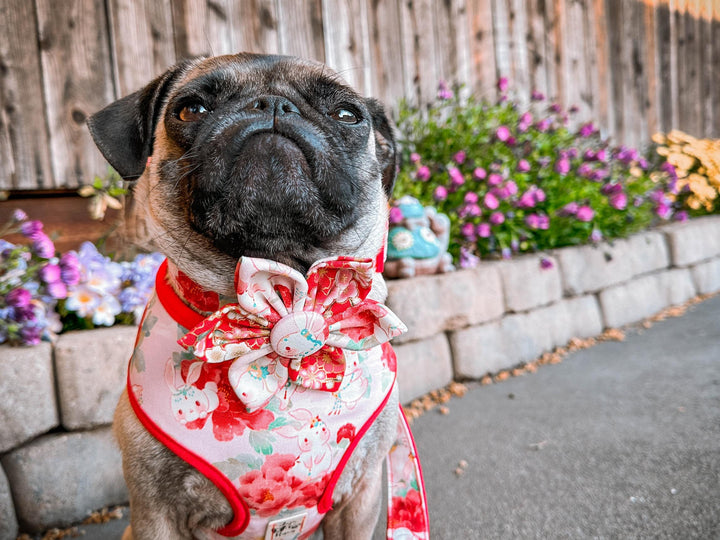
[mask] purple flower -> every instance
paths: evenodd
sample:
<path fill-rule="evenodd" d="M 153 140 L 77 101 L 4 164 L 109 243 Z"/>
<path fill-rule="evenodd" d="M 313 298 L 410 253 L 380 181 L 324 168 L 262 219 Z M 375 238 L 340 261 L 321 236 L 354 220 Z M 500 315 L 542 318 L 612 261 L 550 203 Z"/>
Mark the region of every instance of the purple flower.
<path fill-rule="evenodd" d="M 437 186 L 434 191 L 433 196 L 435 200 L 439 202 L 447 199 L 448 193 L 447 188 L 443 186 Z"/>
<path fill-rule="evenodd" d="M 27 220 L 28 218 L 27 214 L 22 210 L 20 209 L 15 209 L 13 212 L 12 216 L 12 220 L 15 222 L 22 222 Z"/>
<path fill-rule="evenodd" d="M 20 337 L 23 344 L 28 345 L 36 345 L 40 343 L 42 335 L 43 328 L 38 326 L 32 325 L 26 325 L 21 328 L 20 333 Z"/>
<path fill-rule="evenodd" d="M 20 230 L 23 235 L 29 238 L 32 238 L 43 230 L 43 226 L 42 222 L 36 220 L 32 220 L 23 222 L 20 226 Z"/>
<path fill-rule="evenodd" d="M 552 113 L 557 114 L 561 112 L 562 110 L 561 106 L 557 103 L 554 103 L 550 105 L 549 109 Z"/>
<path fill-rule="evenodd" d="M 506 187 L 499 187 L 497 188 L 493 188 L 491 191 L 492 194 L 496 196 L 499 200 L 504 200 L 510 197 L 510 192 L 508 188 Z"/>
<path fill-rule="evenodd" d="M 421 157 L 419 153 L 413 152 L 410 156 L 410 162 L 414 164 L 416 164 L 420 162 L 421 161 Z"/>
<path fill-rule="evenodd" d="M 585 178 L 591 178 L 594 170 L 593 169 L 591 165 L 587 163 L 583 163 L 578 166 L 577 172 L 578 174 L 579 175 Z"/>
<path fill-rule="evenodd" d="M 677 179 L 677 175 L 675 167 L 673 165 L 666 161 L 665 163 L 664 161 L 660 167 L 660 170 L 666 173 L 672 177 L 672 178 Z"/>
<path fill-rule="evenodd" d="M 475 225 L 469 222 L 465 222 L 461 227 L 461 232 L 465 239 L 472 242 L 476 241 L 475 229 Z"/>
<path fill-rule="evenodd" d="M 520 159 L 517 165 L 517 171 L 521 173 L 527 172 L 529 171 L 531 167 L 528 161 L 524 159 Z"/>
<path fill-rule="evenodd" d="M 548 216 L 546 215 L 539 215 L 538 224 L 538 228 L 542 230 L 546 230 L 549 229 L 550 221 Z"/>
<path fill-rule="evenodd" d="M 478 202 L 479 198 L 477 193 L 473 192 L 468 192 L 464 197 L 464 202 L 470 204 L 474 204 Z"/>
<path fill-rule="evenodd" d="M 656 207 L 655 212 L 657 216 L 664 220 L 666 220 L 670 218 L 672 214 L 672 207 L 666 204 L 662 203 Z"/>
<path fill-rule="evenodd" d="M 476 226 L 477 235 L 482 238 L 487 238 L 491 236 L 491 228 L 489 224 L 487 223 L 481 223 Z"/>
<path fill-rule="evenodd" d="M 431 176 L 429 167 L 424 165 L 420 167 L 419 167 L 415 174 L 415 178 L 420 181 L 427 181 L 430 177 Z"/>
<path fill-rule="evenodd" d="M 80 279 L 80 264 L 76 254 L 72 251 L 64 253 L 60 258 L 59 264 L 61 272 L 61 279 L 66 285 L 71 286 L 76 285 Z"/>
<path fill-rule="evenodd" d="M 577 219 L 582 222 L 590 222 L 594 217 L 594 210 L 590 206 L 584 205 L 578 208 L 576 215 Z"/>
<path fill-rule="evenodd" d="M 68 291 L 67 286 L 61 281 L 58 281 L 47 284 L 47 288 L 48 294 L 52 297 L 56 299 L 63 299 L 67 297 Z"/>
<path fill-rule="evenodd" d="M 509 84 L 508 79 L 505 77 L 500 77 L 497 83 L 497 87 L 499 91 L 499 92 L 503 94 L 507 92 Z"/>
<path fill-rule="evenodd" d="M 449 178 L 450 176 L 451 185 L 457 187 L 462 185 L 465 183 L 465 179 L 462 173 L 458 168 L 453 167 L 448 170 Z"/>
<path fill-rule="evenodd" d="M 496 138 L 502 142 L 506 142 L 511 137 L 511 133 L 508 127 L 503 125 L 499 127 L 498 127 L 495 133 Z"/>
<path fill-rule="evenodd" d="M 447 82 L 441 79 L 438 85 L 438 91 L 437 96 L 439 100 L 448 100 L 454 97 L 453 91 L 448 88 Z"/>
<path fill-rule="evenodd" d="M 474 169 L 473 173 L 473 177 L 477 180 L 482 180 L 486 178 L 487 177 L 487 173 L 485 169 L 481 167 L 478 167 Z"/>
<path fill-rule="evenodd" d="M 532 229 L 538 229 L 540 221 L 539 220 L 539 215 L 534 213 L 531 213 L 525 217 L 525 221 L 526 225 Z"/>
<path fill-rule="evenodd" d="M 489 209 L 493 210 L 498 208 L 499 202 L 496 196 L 493 193 L 489 192 L 485 196 L 483 201 L 485 206 Z"/>
<path fill-rule="evenodd" d="M 570 202 L 564 206 L 556 212 L 557 215 L 563 217 L 567 217 L 576 215 L 579 208 L 579 205 L 575 202 Z"/>
<path fill-rule="evenodd" d="M 55 246 L 51 239 L 43 232 L 37 232 L 32 236 L 33 244 L 33 248 L 38 256 L 47 259 L 52 258 L 55 254 Z"/>
<path fill-rule="evenodd" d="M 497 186 L 501 184 L 503 180 L 503 178 L 500 174 L 496 173 L 491 173 L 488 178 L 488 185 L 493 186 Z"/>
<path fill-rule="evenodd" d="M 47 284 L 55 283 L 61 281 L 61 269 L 59 265 L 53 264 L 47 264 L 41 268 L 39 272 L 39 275 L 43 282 Z"/>
<path fill-rule="evenodd" d="M 590 176 L 590 180 L 598 182 L 603 180 L 607 177 L 609 173 L 607 169 L 598 169 L 591 172 Z"/>
<path fill-rule="evenodd" d="M 596 243 L 602 241 L 603 237 L 602 233 L 599 229 L 595 228 L 594 228 L 591 233 L 590 238 L 591 242 Z"/>
<path fill-rule="evenodd" d="M 456 163 L 461 165 L 465 162 L 466 158 L 466 152 L 461 150 L 461 151 L 457 152 L 453 157 L 453 159 Z"/>
<path fill-rule="evenodd" d="M 505 222 L 505 217 L 503 213 L 499 212 L 493 212 L 490 217 L 489 219 L 491 224 L 495 225 L 499 225 Z"/>
<path fill-rule="evenodd" d="M 518 207 L 527 209 L 532 208 L 536 205 L 536 201 L 531 189 L 530 189 L 523 193 L 517 203 Z"/>
<path fill-rule="evenodd" d="M 624 210 L 627 206 L 628 200 L 626 194 L 622 192 L 614 193 L 610 195 L 608 199 L 610 205 L 614 208 L 618 210 Z"/>
<path fill-rule="evenodd" d="M 579 130 L 579 135 L 582 137 L 588 137 L 592 135 L 595 131 L 595 128 L 592 122 L 589 122 L 582 125 Z"/>
<path fill-rule="evenodd" d="M 555 166 L 555 171 L 559 173 L 560 175 L 565 176 L 569 172 L 571 167 L 570 162 L 568 158 L 563 156 L 556 161 Z"/>
<path fill-rule="evenodd" d="M 544 270 L 550 269 L 554 267 L 553 261 L 552 260 L 545 257 L 541 257 L 540 260 L 540 267 L 543 271 Z"/>
<path fill-rule="evenodd" d="M 501 249 L 501 257 L 506 260 L 511 258 L 512 256 L 512 252 L 511 248 L 507 247 Z"/>
<path fill-rule="evenodd" d="M 602 162 L 606 162 L 608 158 L 607 155 L 607 150 L 605 149 L 601 149 L 596 152 L 596 158 L 597 160 Z"/>
<path fill-rule="evenodd" d="M 32 294 L 26 289 L 22 288 L 18 288 L 12 290 L 7 294 L 5 298 L 7 305 L 16 308 L 24 308 L 30 305 L 30 302 L 32 298 Z"/>
<path fill-rule="evenodd" d="M 402 211 L 399 207 L 391 207 L 389 213 L 389 224 L 393 225 L 401 222 L 403 218 Z"/>
<path fill-rule="evenodd" d="M 460 247 L 460 259 L 459 263 L 461 268 L 472 268 L 476 267 L 481 260 L 468 249 L 464 247 Z"/>
<path fill-rule="evenodd" d="M 595 151 L 591 149 L 587 149 L 583 154 L 583 159 L 586 161 L 592 162 L 597 160 L 597 157 Z"/>
<path fill-rule="evenodd" d="M 506 183 L 505 189 L 506 189 L 508 194 L 510 195 L 514 195 L 518 193 L 518 187 L 516 183 L 512 180 L 511 180 Z"/>
<path fill-rule="evenodd" d="M 541 132 L 547 132 L 551 125 L 551 119 L 547 118 L 540 121 L 535 124 L 536 129 Z"/>
<path fill-rule="evenodd" d="M 676 213 L 675 212 L 674 219 L 679 222 L 684 222 L 688 220 L 689 218 L 687 211 L 680 211 Z"/>
<path fill-rule="evenodd" d="M 533 187 L 533 196 L 535 199 L 535 203 L 540 203 L 545 201 L 545 192 L 541 189 L 534 186 Z"/>

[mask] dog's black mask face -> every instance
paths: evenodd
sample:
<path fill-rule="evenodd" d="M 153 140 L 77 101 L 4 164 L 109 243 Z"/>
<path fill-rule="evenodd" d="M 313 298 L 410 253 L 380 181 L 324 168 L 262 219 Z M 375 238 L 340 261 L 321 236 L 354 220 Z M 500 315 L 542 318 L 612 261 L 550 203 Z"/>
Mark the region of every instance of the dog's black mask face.
<path fill-rule="evenodd" d="M 157 184 L 191 229 L 205 237 L 222 253 L 235 258 L 243 255 L 269 258 L 306 268 L 312 262 L 307 255 L 336 241 L 344 231 L 351 229 L 382 187 L 389 195 L 395 178 L 396 154 L 392 130 L 379 102 L 362 98 L 323 66 L 286 57 L 241 55 L 180 64 L 140 91 L 113 104 L 90 119 L 90 130 L 109 162 L 125 177 L 140 176 L 151 154 Z"/>

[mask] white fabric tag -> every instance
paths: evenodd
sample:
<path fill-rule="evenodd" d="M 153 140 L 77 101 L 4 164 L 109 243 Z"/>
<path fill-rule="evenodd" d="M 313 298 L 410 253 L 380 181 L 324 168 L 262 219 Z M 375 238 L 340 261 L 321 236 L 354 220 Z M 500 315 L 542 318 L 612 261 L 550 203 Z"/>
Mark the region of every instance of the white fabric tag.
<path fill-rule="evenodd" d="M 304 523 L 307 517 L 307 512 L 298 514 L 269 522 L 266 530 L 265 540 L 297 540 L 301 534 Z"/>

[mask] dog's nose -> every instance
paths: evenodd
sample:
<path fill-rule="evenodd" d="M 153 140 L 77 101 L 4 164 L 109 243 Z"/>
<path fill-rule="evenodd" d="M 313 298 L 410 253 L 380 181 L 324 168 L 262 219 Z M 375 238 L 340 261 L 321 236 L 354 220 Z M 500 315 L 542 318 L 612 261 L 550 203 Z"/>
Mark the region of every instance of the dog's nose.
<path fill-rule="evenodd" d="M 247 110 L 252 111 L 257 111 L 269 113 L 275 117 L 290 114 L 300 114 L 298 107 L 291 101 L 285 97 L 273 95 L 269 95 L 259 97 L 254 100 L 247 106 Z"/>

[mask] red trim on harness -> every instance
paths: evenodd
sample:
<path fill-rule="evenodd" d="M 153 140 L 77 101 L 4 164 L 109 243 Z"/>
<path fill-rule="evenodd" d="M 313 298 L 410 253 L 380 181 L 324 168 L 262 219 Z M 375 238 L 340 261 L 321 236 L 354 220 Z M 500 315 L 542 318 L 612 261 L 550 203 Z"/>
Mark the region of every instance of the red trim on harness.
<path fill-rule="evenodd" d="M 400 405 L 400 416 L 403 423 L 417 463 L 418 485 L 422 495 L 422 501 L 427 502 L 427 499 L 422 469 L 415 441 L 402 405 Z M 428 505 L 424 503 L 423 510 L 426 524 L 428 528 L 430 523 L 428 511 Z"/>
<path fill-rule="evenodd" d="M 166 258 L 158 269 L 155 285 L 157 296 L 162 305 L 175 322 L 187 329 L 192 329 L 203 321 L 205 316 L 197 312 L 183 302 L 169 283 L 167 279 L 167 272 L 168 262 Z"/>
<path fill-rule="evenodd" d="M 221 535 L 230 537 L 239 535 L 246 529 L 250 518 L 249 510 L 245 502 L 238 494 L 232 482 L 214 466 L 196 454 L 188 450 L 177 442 L 160 428 L 147 416 L 138 402 L 131 387 L 128 369 L 127 392 L 130 403 L 137 417 L 148 432 L 185 462 L 191 465 L 216 485 L 226 498 L 233 509 L 234 516 L 230 523 L 216 531 Z"/>
<path fill-rule="evenodd" d="M 358 432 L 344 453 L 340 461 L 336 467 L 322 496 L 317 505 L 318 512 L 325 513 L 329 511 L 332 507 L 332 497 L 335 487 L 344 468 L 359 442 L 369 429 L 372 424 L 377 418 L 388 402 L 392 393 L 395 384 L 394 380 L 382 402 Z M 383 343 L 381 347 L 390 347 L 389 343 Z"/>

